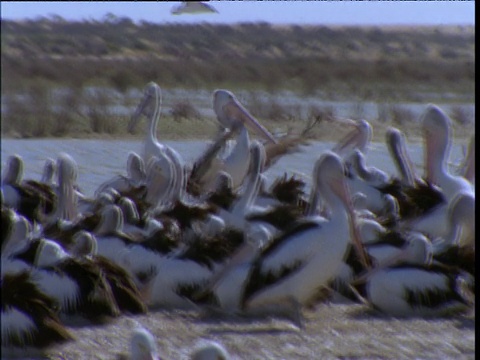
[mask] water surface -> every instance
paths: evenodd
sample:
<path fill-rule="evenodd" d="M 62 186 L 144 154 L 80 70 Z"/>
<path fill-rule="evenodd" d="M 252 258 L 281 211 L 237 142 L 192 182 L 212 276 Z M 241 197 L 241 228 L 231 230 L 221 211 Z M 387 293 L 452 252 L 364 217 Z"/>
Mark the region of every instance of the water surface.
<path fill-rule="evenodd" d="M 1 158 L 2 170 L 9 155 L 17 154 L 21 156 L 25 163 L 25 179 L 40 179 L 46 158 L 56 159 L 61 151 L 71 155 L 76 161 L 79 167 L 78 182 L 80 187 L 88 196 L 92 195 L 97 187 L 103 182 L 118 174 L 126 174 L 126 162 L 130 150 L 142 155 L 143 141 L 137 140 L 104 140 L 96 139 L 92 140 L 78 139 L 2 139 Z M 310 145 L 302 147 L 302 151 L 284 156 L 271 168 L 266 173 L 267 179 L 271 182 L 275 178 L 284 174 L 297 174 L 309 183 L 314 163 L 323 152 L 333 147 L 335 143 L 327 142 L 314 142 Z M 395 168 L 385 144 L 379 143 L 372 143 L 367 153 L 367 165 L 377 167 L 390 174 L 396 174 Z M 164 143 L 178 151 L 187 164 L 191 164 L 207 148 L 207 143 L 203 140 L 191 140 L 189 141 L 165 141 Z M 409 144 L 409 152 L 419 172 L 423 175 L 423 144 L 419 143 Z M 451 147 L 450 162 L 458 163 L 462 157 L 462 142 Z"/>

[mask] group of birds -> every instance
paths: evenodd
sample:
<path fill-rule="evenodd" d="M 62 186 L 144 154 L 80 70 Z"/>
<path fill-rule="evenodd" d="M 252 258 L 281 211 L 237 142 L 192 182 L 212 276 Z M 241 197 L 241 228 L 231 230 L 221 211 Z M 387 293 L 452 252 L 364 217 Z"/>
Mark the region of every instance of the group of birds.
<path fill-rule="evenodd" d="M 213 107 L 222 130 L 190 167 L 176 150 L 158 141 L 157 130 L 162 100 L 160 87 L 151 81 L 145 88 L 143 98 L 132 117 L 128 128 L 132 132 L 143 115 L 149 122 L 142 155 L 131 152 L 127 159 L 127 176 L 117 176 L 99 186 L 94 197 L 85 197 L 76 184 L 78 167 L 71 155 L 61 153 L 55 161 L 47 159 L 41 181 L 23 179 L 23 160 L 18 154 L 10 157 L 3 172 L 1 192 L 2 230 L 1 234 L 2 348 L 44 348 L 73 338 L 65 325 L 72 318 L 100 324 L 122 314 L 144 314 L 150 309 L 196 309 L 228 315 L 255 317 L 269 315 L 287 317 L 300 327 L 304 326 L 303 310 L 333 297 L 364 303 L 380 312 L 394 316 L 433 316 L 470 311 L 474 302 L 475 236 L 474 135 L 462 164 L 454 175 L 447 167 L 452 127 L 450 118 L 436 105 L 428 105 L 421 119 L 425 142 L 425 173 L 419 177 L 410 160 L 404 133 L 391 127 L 386 134 L 387 146 L 398 171 L 396 176 L 365 164 L 373 127 L 366 121 L 342 120 L 353 130 L 332 149 L 321 154 L 313 165 L 310 195 L 306 193 L 306 182 L 287 173 L 268 186 L 264 172 L 284 154 L 299 150 L 308 138 L 305 133 L 277 138 L 258 122 L 229 90 L 216 90 L 213 94 Z M 152 349 L 154 342 L 144 328 L 132 334 L 132 359 L 155 358 L 154 349 L 148 357 L 137 353 Z M 204 359 L 226 358 L 226 352 L 221 353 Z M 250 140 L 253 133 L 264 141 Z"/>

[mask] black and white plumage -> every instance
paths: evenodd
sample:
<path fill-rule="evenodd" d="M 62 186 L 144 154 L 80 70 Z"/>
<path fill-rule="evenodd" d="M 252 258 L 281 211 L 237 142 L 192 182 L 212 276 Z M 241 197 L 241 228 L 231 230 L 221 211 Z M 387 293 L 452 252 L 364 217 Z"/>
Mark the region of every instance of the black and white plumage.
<path fill-rule="evenodd" d="M 59 306 L 56 300 L 47 294 L 35 283 L 33 275 L 28 271 L 23 271 L 15 274 L 8 273 L 2 275 L 1 284 L 1 312 L 2 356 L 5 349 L 13 347 L 24 349 L 27 347 L 34 347 L 40 349 L 56 344 L 75 339 L 61 322 L 58 315 Z"/>
<path fill-rule="evenodd" d="M 334 276 L 350 241 L 351 214 L 353 214 L 343 172 L 343 164 L 338 156 L 329 152 L 321 156 L 315 168 L 314 179 L 318 183 L 317 187 L 331 209 L 332 216 L 329 222 L 317 222 L 310 219 L 298 224 L 272 240 L 253 260 L 250 266 L 239 265 L 239 272 L 233 271 L 225 278 L 218 281 L 214 291 L 223 307 L 249 313 L 277 311 L 279 307 L 283 309 L 291 304 L 304 305 L 314 296 L 319 288 L 326 285 L 328 280 Z M 237 277 L 237 282 L 233 282 L 229 276 Z M 232 296 L 232 292 L 238 294 L 236 298 Z M 359 240 L 352 240 L 358 245 Z"/>
<path fill-rule="evenodd" d="M 442 316 L 466 311 L 471 307 L 471 303 L 463 297 L 458 287 L 458 282 L 465 274 L 456 268 L 439 265 L 415 264 L 403 263 L 375 271 L 371 276 L 367 277 L 363 283 L 356 283 L 356 288 L 372 307 L 386 314 L 399 317 L 419 316 L 421 317 Z"/>
<path fill-rule="evenodd" d="M 40 221 L 42 215 L 46 213 L 52 213 L 57 203 L 57 197 L 53 189 L 48 185 L 38 181 L 32 180 L 23 180 L 24 172 L 24 163 L 22 158 L 17 155 L 12 155 L 7 161 L 6 169 L 2 179 L 2 188 L 3 204 L 14 209 L 31 221 Z"/>

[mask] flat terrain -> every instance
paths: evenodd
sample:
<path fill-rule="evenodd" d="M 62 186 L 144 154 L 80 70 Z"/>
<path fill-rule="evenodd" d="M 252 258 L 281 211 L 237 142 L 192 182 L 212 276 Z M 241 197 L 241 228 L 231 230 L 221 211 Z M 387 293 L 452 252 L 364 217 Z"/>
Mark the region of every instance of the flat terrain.
<path fill-rule="evenodd" d="M 46 355 L 47 359 L 57 360 L 66 359 L 119 359 L 120 355 L 128 354 L 130 333 L 135 323 L 140 323 L 154 334 L 162 359 L 187 359 L 195 345 L 202 339 L 219 341 L 224 345 L 234 359 L 436 359 L 475 359 L 475 315 L 460 316 L 446 319 L 397 319 L 376 315 L 362 305 L 320 304 L 315 311 L 306 312 L 305 330 L 301 331 L 288 320 L 269 318 L 258 320 L 238 320 L 208 317 L 197 312 L 152 312 L 145 316 L 131 317 L 122 317 L 108 325 L 100 327 L 80 327 L 72 328 L 77 341 L 52 348 Z"/>
<path fill-rule="evenodd" d="M 233 91 L 250 111 L 271 129 L 279 128 L 282 132 L 291 124 L 297 126 L 320 115 L 345 116 L 345 107 L 349 108 L 346 115 L 417 132 L 412 122 L 418 119 L 418 109 L 413 110 L 411 106 L 423 106 L 430 102 L 454 108 L 446 110 L 459 127 L 469 134 L 474 124 L 475 44 L 475 30 L 473 26 L 360 27 L 350 26 L 277 26 L 266 23 L 248 23 L 229 26 L 204 23 L 195 25 L 136 23 L 127 18 L 108 17 L 103 21 L 68 22 L 58 17 L 53 17 L 19 22 L 1 20 L 2 68 L 1 84 L 2 116 L 2 135 L 12 137 L 58 137 L 125 136 L 129 116 L 138 102 L 144 85 L 155 80 L 164 90 L 163 139 L 209 138 L 216 127 L 199 123 L 198 119 L 212 119 L 211 94 L 214 89 L 225 88 Z"/>

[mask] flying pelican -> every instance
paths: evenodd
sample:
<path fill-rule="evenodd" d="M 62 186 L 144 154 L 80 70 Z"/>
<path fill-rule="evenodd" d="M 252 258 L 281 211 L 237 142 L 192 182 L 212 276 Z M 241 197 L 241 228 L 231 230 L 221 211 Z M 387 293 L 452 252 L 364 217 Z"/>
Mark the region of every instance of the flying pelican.
<path fill-rule="evenodd" d="M 172 8 L 171 13 L 174 15 L 191 14 L 214 13 L 218 13 L 218 11 L 212 6 L 200 1 L 183 1 L 182 4 L 176 6 Z"/>

